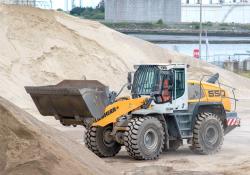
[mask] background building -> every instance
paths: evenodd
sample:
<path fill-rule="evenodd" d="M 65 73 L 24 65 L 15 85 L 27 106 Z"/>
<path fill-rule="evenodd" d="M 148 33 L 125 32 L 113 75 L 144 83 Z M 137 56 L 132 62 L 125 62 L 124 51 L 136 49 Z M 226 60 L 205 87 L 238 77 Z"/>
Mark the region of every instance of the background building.
<path fill-rule="evenodd" d="M 250 2 L 250 0 L 202 0 L 202 3 L 205 4 L 230 4 L 241 3 L 245 3 Z M 199 4 L 200 0 L 182 0 L 182 4 Z"/>
<path fill-rule="evenodd" d="M 250 3 L 246 2 L 238 2 L 240 3 L 235 3 L 215 4 L 203 4 L 203 14 L 202 12 L 203 18 L 203 22 L 208 22 L 229 23 L 241 23 L 243 24 L 250 23 Z M 182 22 L 199 22 L 200 20 L 200 5 L 198 4 L 182 4 Z"/>
<path fill-rule="evenodd" d="M 206 22 L 230 23 L 250 23 L 250 0 L 202 0 L 203 6 L 203 21 Z M 199 6 L 200 0 L 182 0 L 182 22 L 199 22 L 200 7 Z"/>
<path fill-rule="evenodd" d="M 181 20 L 181 0 L 105 0 L 105 20 L 111 22 L 155 22 L 161 19 L 164 23 L 171 22 L 180 22 Z"/>

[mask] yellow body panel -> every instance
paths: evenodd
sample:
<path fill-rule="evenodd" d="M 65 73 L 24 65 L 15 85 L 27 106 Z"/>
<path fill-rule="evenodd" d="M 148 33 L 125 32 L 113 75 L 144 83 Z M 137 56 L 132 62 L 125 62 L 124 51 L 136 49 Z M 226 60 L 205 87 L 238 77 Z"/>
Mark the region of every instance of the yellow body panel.
<path fill-rule="evenodd" d="M 204 95 L 202 98 L 198 99 L 193 99 L 188 101 L 189 103 L 206 102 L 221 102 L 223 105 L 225 110 L 227 111 L 231 111 L 231 100 L 230 100 L 228 92 L 224 89 L 222 88 L 218 85 L 205 82 L 201 82 L 201 89 Z M 188 84 L 195 84 L 200 85 L 200 81 L 190 80 L 189 79 Z"/>
<path fill-rule="evenodd" d="M 93 126 L 99 126 L 103 127 L 109 124 L 117 122 L 117 119 L 122 116 L 127 114 L 137 109 L 140 109 L 143 104 L 145 104 L 146 98 L 128 99 L 130 98 L 126 97 L 126 100 L 122 100 L 122 98 L 116 102 L 106 107 L 103 118 L 93 124 Z M 231 111 L 231 101 L 226 90 L 218 86 L 218 85 L 205 82 L 202 82 L 201 85 L 201 89 L 204 95 L 199 99 L 200 98 L 190 100 L 189 98 L 188 102 L 190 103 L 207 102 L 212 102 L 210 103 L 217 102 L 221 102 L 223 105 L 225 110 L 227 111 Z M 195 84 L 199 86 L 201 82 L 197 81 L 193 80 L 189 80 L 187 84 Z"/>
<path fill-rule="evenodd" d="M 118 118 L 136 109 L 141 107 L 145 102 L 146 98 L 139 98 L 135 99 L 130 99 L 126 100 L 118 101 L 106 107 L 104 115 L 104 117 L 100 120 L 94 123 L 93 126 L 99 126 L 103 127 L 109 124 L 114 123 L 116 122 Z"/>

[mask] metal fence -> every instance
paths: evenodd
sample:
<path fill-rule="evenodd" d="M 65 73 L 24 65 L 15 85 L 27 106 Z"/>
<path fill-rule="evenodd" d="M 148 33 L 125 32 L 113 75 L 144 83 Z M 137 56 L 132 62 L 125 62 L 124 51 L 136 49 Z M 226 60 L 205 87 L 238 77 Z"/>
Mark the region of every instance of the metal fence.
<path fill-rule="evenodd" d="M 210 56 L 208 57 L 210 58 L 203 58 L 203 60 L 204 60 L 208 59 L 206 60 L 210 63 L 220 67 L 234 72 L 249 71 L 250 71 L 250 53 L 236 53 L 238 54 L 229 55 L 225 54 L 221 54 Z"/>
<path fill-rule="evenodd" d="M 31 6 L 36 6 L 36 0 L 0 0 L 1 3 L 10 4 L 24 5 Z"/>

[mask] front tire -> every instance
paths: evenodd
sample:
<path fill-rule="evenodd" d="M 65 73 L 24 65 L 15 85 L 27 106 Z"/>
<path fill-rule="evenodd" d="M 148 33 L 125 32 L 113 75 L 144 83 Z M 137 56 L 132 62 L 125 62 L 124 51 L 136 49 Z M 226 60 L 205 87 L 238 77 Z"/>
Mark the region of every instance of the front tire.
<path fill-rule="evenodd" d="M 129 123 L 127 128 L 124 134 L 124 144 L 130 156 L 137 160 L 150 160 L 158 158 L 164 146 L 164 131 L 163 127 L 161 123 L 157 118 L 151 117 L 136 117 L 138 118 L 133 118 Z"/>
<path fill-rule="evenodd" d="M 97 127 L 93 126 L 87 129 L 87 131 L 85 135 L 85 143 L 88 149 L 90 150 L 98 156 L 101 157 L 112 157 L 116 155 L 120 150 L 121 149 L 121 145 L 111 138 L 110 134 L 112 131 L 112 127 L 110 124 L 109 126 L 103 127 Z"/>
<path fill-rule="evenodd" d="M 193 132 L 193 139 L 191 149 L 194 152 L 199 154 L 203 154 L 207 155 L 216 153 L 216 152 L 220 151 L 224 138 L 224 132 L 221 120 L 219 118 L 216 114 L 206 112 L 198 114 L 195 124 Z"/>

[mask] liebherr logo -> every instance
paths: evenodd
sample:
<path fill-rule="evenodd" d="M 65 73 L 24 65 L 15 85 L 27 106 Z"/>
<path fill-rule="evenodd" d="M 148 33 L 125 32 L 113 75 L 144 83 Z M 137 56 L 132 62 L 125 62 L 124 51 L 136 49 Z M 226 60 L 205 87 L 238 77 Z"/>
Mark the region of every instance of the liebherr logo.
<path fill-rule="evenodd" d="M 115 107 L 111 109 L 104 113 L 104 117 L 105 117 L 115 112 L 119 109 L 118 105 L 117 107 Z"/>

